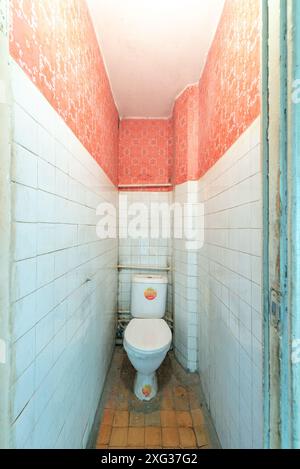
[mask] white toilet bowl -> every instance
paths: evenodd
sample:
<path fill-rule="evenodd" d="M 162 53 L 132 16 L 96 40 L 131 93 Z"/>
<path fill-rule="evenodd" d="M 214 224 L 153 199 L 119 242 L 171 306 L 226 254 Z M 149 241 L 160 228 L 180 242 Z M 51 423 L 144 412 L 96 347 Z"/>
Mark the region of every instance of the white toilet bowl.
<path fill-rule="evenodd" d="M 124 336 L 124 347 L 128 355 L 130 361 L 137 372 L 135 380 L 134 390 L 135 394 L 138 399 L 148 401 L 154 398 L 157 393 L 157 386 L 156 371 L 160 366 L 165 358 L 168 351 L 169 351 L 172 339 L 172 333 L 166 322 L 162 319 L 132 319 L 126 329 Z"/>

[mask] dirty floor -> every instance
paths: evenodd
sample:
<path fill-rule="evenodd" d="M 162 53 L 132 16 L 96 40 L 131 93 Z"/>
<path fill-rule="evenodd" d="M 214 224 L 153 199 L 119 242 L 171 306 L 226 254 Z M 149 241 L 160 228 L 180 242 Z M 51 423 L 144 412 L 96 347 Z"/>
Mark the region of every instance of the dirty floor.
<path fill-rule="evenodd" d="M 133 389 L 135 371 L 122 347 L 117 347 L 114 355 L 104 392 L 102 417 L 96 444 L 97 449 L 119 448 L 170 449 L 193 449 L 197 448 L 206 449 L 219 447 L 217 438 L 200 394 L 199 378 L 197 374 L 187 373 L 176 360 L 173 353 L 169 353 L 158 372 L 158 386 L 159 390 L 156 398 L 149 402 L 141 402 L 134 396 Z"/>

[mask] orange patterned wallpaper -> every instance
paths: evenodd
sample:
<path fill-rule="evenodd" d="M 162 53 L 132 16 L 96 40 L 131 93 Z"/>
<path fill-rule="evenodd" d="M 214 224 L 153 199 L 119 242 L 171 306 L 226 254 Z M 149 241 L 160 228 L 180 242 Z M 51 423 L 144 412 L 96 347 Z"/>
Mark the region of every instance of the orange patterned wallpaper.
<path fill-rule="evenodd" d="M 259 115 L 261 110 L 260 89 L 260 40 L 261 36 L 260 25 L 260 0 L 226 0 L 222 17 L 217 32 L 210 50 L 205 68 L 199 83 L 199 177 L 205 174 L 215 163 L 233 144 Z"/>
<path fill-rule="evenodd" d="M 119 133 L 119 184 L 166 184 L 171 182 L 173 162 L 173 131 L 171 122 L 169 120 L 157 119 L 126 119 L 121 121 Z"/>
<path fill-rule="evenodd" d="M 171 152 L 168 161 L 165 157 L 159 158 L 156 164 L 161 174 L 170 174 L 175 185 L 191 180 L 197 180 L 215 164 L 260 114 L 260 0 L 227 0 L 216 35 L 212 44 L 204 70 L 198 85 L 190 86 L 176 100 L 172 117 L 169 122 L 173 130 L 174 145 L 173 164 L 170 164 Z M 141 120 L 134 123 L 136 131 L 128 133 L 127 138 L 120 140 L 120 155 L 126 155 L 120 162 L 120 183 L 143 182 L 159 182 L 160 178 L 152 165 L 145 156 L 150 147 L 144 142 L 140 152 L 131 137 L 137 142 L 137 134 L 142 135 L 144 127 L 149 127 L 149 121 Z M 161 141 L 160 145 L 166 148 L 170 135 L 165 136 L 165 142 Z M 140 171 L 138 162 L 142 162 Z M 169 146 L 170 153 L 173 146 Z"/>
<path fill-rule="evenodd" d="M 118 113 L 112 95 L 109 83 L 87 6 L 84 0 L 11 0 L 11 17 L 10 52 L 12 56 L 27 74 L 74 133 L 107 174 L 115 185 L 118 181 Z"/>
<path fill-rule="evenodd" d="M 191 180 L 198 179 L 199 167 L 199 144 L 198 140 L 199 136 L 199 89 L 196 84 L 187 88 L 179 97 L 175 103 L 173 115 L 174 147 L 174 165 L 173 180 L 176 185 Z"/>
<path fill-rule="evenodd" d="M 11 54 L 69 126 L 114 183 L 127 184 L 143 183 L 152 184 L 173 182 L 179 184 L 188 180 L 196 180 L 206 173 L 240 136 L 260 113 L 260 0 L 226 0 L 223 14 L 198 86 L 190 86 L 176 101 L 172 118 L 168 120 L 122 120 L 120 128 L 120 134 L 118 139 L 118 114 L 115 106 L 102 59 L 85 0 L 11 0 L 12 21 L 10 46 Z"/>

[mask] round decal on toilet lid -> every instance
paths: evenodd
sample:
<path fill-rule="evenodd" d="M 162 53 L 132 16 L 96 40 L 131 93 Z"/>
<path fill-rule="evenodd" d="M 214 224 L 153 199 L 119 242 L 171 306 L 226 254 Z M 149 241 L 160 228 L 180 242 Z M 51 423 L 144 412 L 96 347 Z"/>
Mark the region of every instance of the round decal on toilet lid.
<path fill-rule="evenodd" d="M 145 290 L 144 295 L 147 300 L 152 301 L 156 299 L 157 297 L 157 291 L 152 288 L 149 288 Z"/>

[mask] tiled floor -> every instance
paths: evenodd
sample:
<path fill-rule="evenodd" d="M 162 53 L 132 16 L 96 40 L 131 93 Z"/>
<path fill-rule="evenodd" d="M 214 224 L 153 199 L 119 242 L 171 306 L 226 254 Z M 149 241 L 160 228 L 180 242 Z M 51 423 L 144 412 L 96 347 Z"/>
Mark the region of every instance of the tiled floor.
<path fill-rule="evenodd" d="M 145 448 L 149 449 L 164 448 L 170 449 L 177 448 L 199 448 L 206 449 L 218 447 L 217 439 L 205 408 L 199 395 L 199 376 L 195 374 L 188 374 L 176 361 L 172 352 L 169 353 L 158 373 L 158 383 L 159 391 L 157 397 L 150 402 L 140 402 L 133 393 L 133 386 L 135 371 L 129 361 L 126 354 L 121 347 L 117 347 L 114 356 L 104 392 L 104 409 L 96 445 L 96 449 L 117 448 Z"/>

